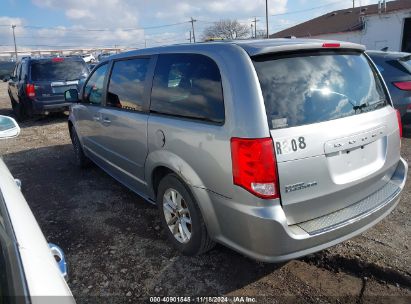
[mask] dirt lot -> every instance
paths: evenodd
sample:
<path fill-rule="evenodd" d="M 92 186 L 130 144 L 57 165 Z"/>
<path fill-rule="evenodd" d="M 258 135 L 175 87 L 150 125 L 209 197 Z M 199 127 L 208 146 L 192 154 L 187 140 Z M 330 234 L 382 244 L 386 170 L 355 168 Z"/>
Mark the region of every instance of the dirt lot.
<path fill-rule="evenodd" d="M 113 303 L 148 301 L 150 296 L 253 296 L 260 303 L 282 302 L 287 301 L 331 303 L 347 302 L 360 303 L 411 303 L 411 219 L 411 180 L 410 176 L 400 204 L 392 214 L 373 228 L 357 237 L 334 247 L 301 259 L 282 264 L 265 264 L 256 262 L 221 246 L 200 257 L 184 257 L 169 246 L 160 226 L 156 208 L 135 195 L 95 166 L 83 171 L 74 166 L 72 150 L 67 129 L 67 115 L 55 115 L 37 119 L 21 124 L 22 130 L 19 138 L 0 142 L 0 151 L 14 176 L 23 182 L 22 190 L 48 241 L 59 244 L 65 250 L 70 270 L 69 285 L 78 303 L 108 302 Z M 0 83 L 0 114 L 12 116 L 6 84 Z M 403 139 L 403 154 L 406 159 L 411 159 L 411 139 Z"/>

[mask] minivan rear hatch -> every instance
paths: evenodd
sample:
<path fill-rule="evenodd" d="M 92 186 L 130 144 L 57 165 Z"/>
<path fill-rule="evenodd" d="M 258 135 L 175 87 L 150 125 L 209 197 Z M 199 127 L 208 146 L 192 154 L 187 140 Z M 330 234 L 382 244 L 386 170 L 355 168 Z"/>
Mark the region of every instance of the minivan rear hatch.
<path fill-rule="evenodd" d="M 376 69 L 362 51 L 347 49 L 316 49 L 273 54 L 266 54 L 252 57 L 258 76 L 265 104 L 270 132 L 273 139 L 276 154 L 280 188 L 281 202 L 289 224 L 300 223 L 347 207 L 371 195 L 385 185 L 393 173 L 400 158 L 398 126 L 395 110 L 390 106 L 389 97 Z"/>

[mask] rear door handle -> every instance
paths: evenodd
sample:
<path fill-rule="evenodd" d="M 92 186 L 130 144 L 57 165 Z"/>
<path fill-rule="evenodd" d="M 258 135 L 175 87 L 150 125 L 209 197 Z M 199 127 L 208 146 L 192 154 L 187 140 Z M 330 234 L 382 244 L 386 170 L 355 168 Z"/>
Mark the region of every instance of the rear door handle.
<path fill-rule="evenodd" d="M 102 123 L 107 125 L 111 124 L 111 120 L 107 118 L 104 118 L 102 122 Z"/>

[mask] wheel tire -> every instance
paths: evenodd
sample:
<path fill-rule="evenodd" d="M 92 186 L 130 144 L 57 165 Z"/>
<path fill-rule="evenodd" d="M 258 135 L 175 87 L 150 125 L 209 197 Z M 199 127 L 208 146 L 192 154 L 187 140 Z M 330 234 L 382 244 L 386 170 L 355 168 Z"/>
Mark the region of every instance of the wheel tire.
<path fill-rule="evenodd" d="M 184 183 L 174 174 L 169 174 L 162 179 L 158 187 L 157 196 L 157 206 L 158 206 L 163 227 L 169 239 L 176 249 L 177 249 L 185 255 L 192 256 L 199 255 L 213 248 L 215 244 L 209 236 L 200 210 L 195 200 Z M 184 242 L 176 238 L 167 222 L 163 204 L 165 200 L 164 195 L 170 191 L 176 191 L 182 197 L 181 204 L 190 212 L 186 215 L 180 216 L 186 219 L 187 215 L 191 219 L 191 223 L 185 225 L 191 227 L 191 234 L 188 241 Z"/>
<path fill-rule="evenodd" d="M 81 168 L 85 168 L 89 165 L 90 161 L 84 153 L 82 146 L 74 127 L 71 127 L 71 133 L 70 131 L 74 153 L 74 157 L 76 165 Z"/>

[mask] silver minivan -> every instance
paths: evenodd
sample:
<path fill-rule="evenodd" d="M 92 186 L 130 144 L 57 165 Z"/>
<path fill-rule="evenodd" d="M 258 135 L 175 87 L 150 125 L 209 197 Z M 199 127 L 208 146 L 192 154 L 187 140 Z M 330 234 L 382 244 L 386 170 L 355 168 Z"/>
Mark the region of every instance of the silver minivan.
<path fill-rule="evenodd" d="M 113 177 L 149 201 L 157 204 L 162 222 L 171 242 L 184 254 L 193 255 L 205 252 L 218 242 L 255 259 L 270 262 L 284 261 L 324 249 L 359 234 L 387 216 L 397 204 L 407 176 L 408 165 L 400 156 L 400 117 L 394 109 L 387 89 L 379 73 L 360 45 L 350 43 L 292 39 L 274 39 L 190 44 L 138 50 L 112 56 L 97 66 L 86 81 L 81 91 L 71 90 L 65 92 L 66 100 L 76 103 L 71 108 L 68 124 L 77 163 L 85 167 L 90 159 Z"/>

